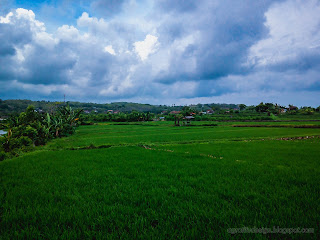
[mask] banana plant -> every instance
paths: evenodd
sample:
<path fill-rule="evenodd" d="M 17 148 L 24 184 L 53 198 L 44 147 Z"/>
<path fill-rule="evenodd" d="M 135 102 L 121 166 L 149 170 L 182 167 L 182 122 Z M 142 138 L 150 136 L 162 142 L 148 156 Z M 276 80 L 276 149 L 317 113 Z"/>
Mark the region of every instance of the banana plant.
<path fill-rule="evenodd" d="M 57 116 L 56 116 L 52 118 L 52 126 L 53 134 L 56 136 L 54 137 L 59 137 L 61 132 L 63 128 L 63 122 L 61 118 Z"/>
<path fill-rule="evenodd" d="M 57 114 L 61 117 L 64 122 L 71 125 L 72 126 L 77 125 L 75 124 L 79 119 L 80 115 L 83 111 L 83 109 L 77 110 L 73 110 L 69 105 L 67 106 L 58 108 Z"/>

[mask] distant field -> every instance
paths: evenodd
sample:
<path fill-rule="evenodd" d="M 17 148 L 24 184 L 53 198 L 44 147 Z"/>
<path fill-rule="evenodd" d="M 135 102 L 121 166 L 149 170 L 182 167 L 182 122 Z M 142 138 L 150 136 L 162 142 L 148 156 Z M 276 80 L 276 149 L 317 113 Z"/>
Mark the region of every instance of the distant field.
<path fill-rule="evenodd" d="M 152 122 L 123 124 L 103 123 L 91 126 L 81 126 L 73 136 L 55 140 L 33 152 L 18 158 L 0 162 L 0 236 L 4 239 L 75 239 L 107 238 L 142 239 L 228 239 L 234 236 L 227 232 L 229 228 L 253 227 L 262 228 L 314 228 L 314 234 L 237 234 L 236 238 L 255 239 L 279 238 L 284 239 L 319 239 L 320 153 L 320 128 L 264 127 L 233 127 L 232 125 L 249 123 L 221 122 L 216 126 L 202 126 L 213 122 L 197 122 L 192 127 L 173 127 L 173 122 Z M 281 122 L 282 125 L 290 124 L 319 125 L 319 122 Z M 263 122 L 263 124 L 280 124 L 272 122 Z"/>
<path fill-rule="evenodd" d="M 125 145 L 175 143 L 184 143 L 233 140 L 258 139 L 268 138 L 269 139 L 274 139 L 282 137 L 315 135 L 316 136 L 320 136 L 320 129 L 280 128 L 236 128 L 231 125 L 207 126 L 179 127 L 174 127 L 172 122 L 159 122 L 157 123 L 116 124 L 108 123 L 103 123 L 92 126 L 84 126 L 80 127 L 76 134 L 70 137 L 54 140 L 44 147 L 46 149 L 53 149 L 70 148 L 83 147 L 91 145 L 97 146 L 104 145 Z M 201 124 L 208 124 L 205 122 L 201 122 Z"/>

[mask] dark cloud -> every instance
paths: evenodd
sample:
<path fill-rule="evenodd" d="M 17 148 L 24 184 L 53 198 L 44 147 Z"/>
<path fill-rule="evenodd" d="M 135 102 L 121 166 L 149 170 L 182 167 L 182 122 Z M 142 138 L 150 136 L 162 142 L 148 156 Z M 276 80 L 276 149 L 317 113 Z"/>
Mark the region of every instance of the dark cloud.
<path fill-rule="evenodd" d="M 68 70 L 72 69 L 76 62 L 76 58 L 72 55 L 68 49 L 66 49 L 62 46 L 58 45 L 58 46 L 51 50 L 46 49 L 40 46 L 35 46 L 31 53 L 27 55 L 25 59 L 21 66 L 28 71 L 17 72 L 17 76 L 21 82 L 33 83 L 44 84 L 50 84 L 54 83 L 57 84 L 66 83 L 68 80 Z"/>
<path fill-rule="evenodd" d="M 294 70 L 298 72 L 302 72 L 302 73 L 312 69 L 320 71 L 320 51 L 309 49 L 311 50 L 304 51 L 291 58 L 278 62 L 275 63 L 277 64 L 270 64 L 268 68 L 272 71 L 282 72 L 286 72 L 290 70 Z"/>
<path fill-rule="evenodd" d="M 27 24 L 22 21 L 17 21 L 13 23 L 15 24 L 10 24 L 0 23 L 0 36 L 1 44 L 5 45 L 10 48 L 13 48 L 13 46 L 22 46 L 32 41 L 32 32 L 30 28 L 30 25 Z"/>
<path fill-rule="evenodd" d="M 10 79 L 10 80 L 14 79 L 15 75 L 14 70 L 15 72 L 16 63 L 13 58 L 16 54 L 16 47 L 20 47 L 27 43 L 31 41 L 30 29 L 21 27 L 20 26 L 10 25 L 4 23 L 0 23 L 0 40 L 1 44 L 0 45 L 0 81 L 5 81 Z"/>
<path fill-rule="evenodd" d="M 264 14 L 273 1 L 243 1 L 239 2 L 229 1 L 203 2 L 196 5 L 200 7 L 182 16 L 177 16 L 174 12 L 160 28 L 160 33 L 166 35 L 167 39 L 163 37 L 159 39 L 168 42 L 191 35 L 199 35 L 196 42 L 187 46 L 183 52 L 176 53 L 171 60 L 170 68 L 167 72 L 167 77 L 163 72 L 156 78 L 162 82 L 186 80 L 218 79 L 231 74 L 245 74 L 251 69 L 242 65 L 246 60 L 249 48 L 263 37 L 267 35 L 267 30 L 264 24 L 265 19 Z M 181 64 L 187 58 L 194 58 L 196 65 L 196 69 L 192 72 L 185 71 Z M 179 4 L 170 4 L 166 2 L 165 6 L 172 7 L 179 6 Z"/>
<path fill-rule="evenodd" d="M 7 56 L 8 55 L 15 55 L 16 51 L 12 45 L 13 44 L 11 44 L 7 42 L 2 42 L 2 44 L 0 46 L 0 57 L 2 58 Z M 1 41 L 1 36 L 0 39 Z"/>

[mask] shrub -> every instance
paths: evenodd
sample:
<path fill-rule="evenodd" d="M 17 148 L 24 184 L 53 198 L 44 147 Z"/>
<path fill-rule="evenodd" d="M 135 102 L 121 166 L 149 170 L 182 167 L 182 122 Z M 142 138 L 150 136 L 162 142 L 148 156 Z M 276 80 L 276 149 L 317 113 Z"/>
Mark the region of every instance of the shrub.
<path fill-rule="evenodd" d="M 6 157 L 6 156 L 5 152 L 2 152 L 1 150 L 0 155 L 0 161 L 3 161 Z"/>
<path fill-rule="evenodd" d="M 21 137 L 17 139 L 17 142 L 18 146 L 31 146 L 33 143 L 32 139 L 28 138 L 30 137 L 25 136 L 21 136 Z"/>
<path fill-rule="evenodd" d="M 8 153 L 7 156 L 15 156 L 20 155 L 21 152 L 31 150 L 33 145 L 44 145 L 50 138 L 66 136 L 73 134 L 75 132 L 75 128 L 79 125 L 79 116 L 82 110 L 73 110 L 70 106 L 65 106 L 58 109 L 56 113 L 43 115 L 36 112 L 32 106 L 29 106 L 26 111 L 21 113 L 18 117 L 11 117 L 5 125 L 5 128 L 8 129 L 8 133 L 3 136 L 0 140 L 0 147 L 4 152 Z"/>

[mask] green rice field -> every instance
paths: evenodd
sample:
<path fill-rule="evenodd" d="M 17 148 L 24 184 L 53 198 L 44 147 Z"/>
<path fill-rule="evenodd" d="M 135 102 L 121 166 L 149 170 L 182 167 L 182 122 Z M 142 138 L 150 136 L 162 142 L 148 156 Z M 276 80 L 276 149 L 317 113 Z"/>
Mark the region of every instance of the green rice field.
<path fill-rule="evenodd" d="M 172 122 L 118 123 L 102 123 L 90 126 L 80 126 L 74 135 L 66 138 L 56 139 L 30 153 L 26 153 L 22 156 L 0 162 L 0 239 L 234 239 L 319 239 L 320 221 L 320 122 L 306 120 L 299 122 L 196 122 L 191 126 L 174 127 Z M 261 124 L 266 126 L 257 126 L 233 127 L 240 124 L 254 125 Z M 240 229 L 249 229 L 253 233 L 239 233 Z M 308 128 L 296 128 L 295 125 L 308 125 Z M 275 228 L 281 232 L 267 232 Z"/>

